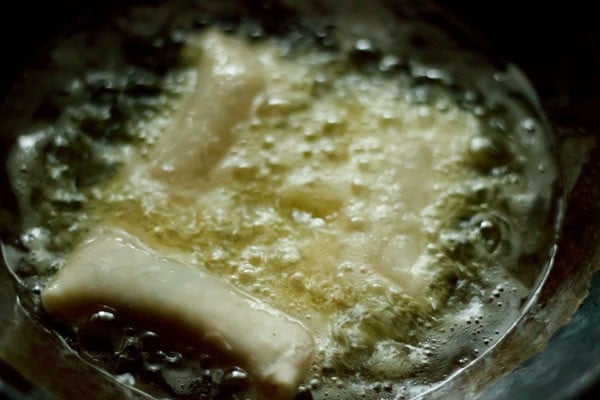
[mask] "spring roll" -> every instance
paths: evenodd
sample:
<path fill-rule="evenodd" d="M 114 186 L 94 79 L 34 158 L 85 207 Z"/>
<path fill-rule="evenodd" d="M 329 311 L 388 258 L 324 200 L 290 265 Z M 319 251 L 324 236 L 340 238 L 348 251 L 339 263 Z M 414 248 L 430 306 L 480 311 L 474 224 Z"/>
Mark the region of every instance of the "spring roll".
<path fill-rule="evenodd" d="M 64 266 L 42 292 L 42 304 L 49 314 L 69 323 L 73 323 L 95 311 L 100 304 L 114 308 L 118 313 L 155 322 L 186 333 L 190 338 L 204 344 L 208 343 L 239 362 L 276 398 L 291 397 L 308 369 L 314 350 L 314 339 L 300 323 L 241 292 L 226 282 L 206 274 L 199 270 L 167 258 L 160 257 L 128 233 L 118 230 L 106 230 L 92 236 L 89 240 L 74 251 Z"/>

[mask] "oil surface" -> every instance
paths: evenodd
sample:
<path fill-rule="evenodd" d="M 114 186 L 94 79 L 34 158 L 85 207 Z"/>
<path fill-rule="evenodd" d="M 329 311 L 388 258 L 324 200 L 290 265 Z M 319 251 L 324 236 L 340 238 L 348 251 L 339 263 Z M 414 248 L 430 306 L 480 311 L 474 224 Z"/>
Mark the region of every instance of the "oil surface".
<path fill-rule="evenodd" d="M 274 28 L 267 19 L 236 19 L 236 11 L 203 7 L 182 13 L 177 4 L 159 9 L 139 7 L 121 14 L 114 26 L 100 26 L 94 35 L 82 33 L 71 37 L 52 51 L 54 68 L 39 71 L 47 98 L 31 102 L 32 87 L 26 87 L 13 101 L 24 105 L 14 122 L 19 137 L 8 166 L 23 216 L 21 243 L 28 252 L 23 274 L 43 278 L 58 269 L 71 248 L 97 223 L 115 225 L 129 230 L 164 255 L 203 268 L 302 321 L 318 338 L 319 353 L 301 391 L 317 398 L 356 395 L 385 398 L 416 394 L 460 368 L 489 348 L 521 313 L 522 305 L 547 262 L 554 224 L 553 191 L 556 173 L 542 120 L 519 73 L 509 65 L 500 66 L 461 45 L 406 4 L 403 26 L 392 25 L 390 11 L 382 7 L 358 24 L 358 8 L 327 5 L 334 16 L 321 19 L 311 13 Z M 193 88 L 195 55 L 185 44 L 205 34 L 207 27 L 225 32 L 253 50 L 270 77 L 270 84 L 248 120 L 234 126 L 238 138 L 198 183 L 174 186 L 132 172 L 150 163 L 162 136 L 181 118 L 177 111 Z M 158 64 L 131 56 L 131 37 L 171 57 L 171 64 Z M 114 58 L 100 63 L 94 52 L 80 60 L 82 46 L 89 40 Z M 211 368 L 187 365 L 189 372 Z M 214 372 L 218 381 L 231 372 Z M 290 12 L 297 6 L 287 5 L 281 9 Z"/>

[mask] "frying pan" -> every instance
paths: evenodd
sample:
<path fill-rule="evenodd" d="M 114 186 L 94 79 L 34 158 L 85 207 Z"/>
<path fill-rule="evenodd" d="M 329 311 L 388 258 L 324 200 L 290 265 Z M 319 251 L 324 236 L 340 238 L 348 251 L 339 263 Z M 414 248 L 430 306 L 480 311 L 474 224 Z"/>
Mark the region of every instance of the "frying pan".
<path fill-rule="evenodd" d="M 600 393 L 600 275 L 593 275 L 599 260 L 600 223 L 600 149 L 592 146 L 600 131 L 600 53 L 597 46 L 599 34 L 593 28 L 595 21 L 591 3 L 582 0 L 475 2 L 464 0 L 439 0 L 440 4 L 451 12 L 469 29 L 478 32 L 502 57 L 518 64 L 534 85 L 557 139 L 564 178 L 567 207 L 552 274 L 544 287 L 538 294 L 537 305 L 523 317 L 516 329 L 492 352 L 510 354 L 498 357 L 484 357 L 467 371 L 426 395 L 432 398 L 462 398 L 485 389 L 481 399 L 573 399 Z M 98 12 L 101 8 L 110 7 L 110 2 L 80 2 L 72 0 L 57 0 L 50 2 L 28 0 L 3 4 L 0 8 L 0 23 L 5 29 L 0 38 L 0 47 L 3 57 L 0 79 L 0 96 L 4 94 L 19 70 L 55 36 L 61 33 L 81 15 Z M 45 399 L 47 395 L 8 366 L 0 363 L 0 399 Z M 1 137 L 0 163 L 4 164 L 7 142 Z M 4 194 L 9 190 L 4 172 L 0 177 L 0 189 Z M 0 302 L 15 301 L 0 292 Z M 519 361 L 520 365 L 511 371 L 511 360 Z M 547 343 L 546 337 L 548 331 L 557 331 Z M 10 198 L 0 197 L 3 202 L 11 202 Z"/>

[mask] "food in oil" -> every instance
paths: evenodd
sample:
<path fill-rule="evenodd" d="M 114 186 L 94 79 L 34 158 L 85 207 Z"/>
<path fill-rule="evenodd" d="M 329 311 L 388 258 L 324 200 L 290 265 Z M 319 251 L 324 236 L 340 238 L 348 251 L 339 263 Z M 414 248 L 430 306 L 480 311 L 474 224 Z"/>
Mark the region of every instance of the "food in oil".
<path fill-rule="evenodd" d="M 92 292 L 85 287 L 61 301 L 61 284 L 81 267 L 78 256 L 105 235 L 129 238 L 162 262 L 196 272 L 198 296 L 203 293 L 202 277 L 233 287 L 258 307 L 275 310 L 282 324 L 309 333 L 316 349 L 309 363 L 299 362 L 285 394 L 310 390 L 315 397 L 357 394 L 395 396 L 405 385 L 433 384 L 493 344 L 516 318 L 543 265 L 550 239 L 546 227 L 553 217 L 552 194 L 555 171 L 540 117 L 505 85 L 520 78 L 516 70 L 499 71 L 467 52 L 461 56 L 472 57 L 473 88 L 452 66 L 455 55 L 427 66 L 426 52 L 405 44 L 415 57 L 408 62 L 380 36 L 334 29 L 330 35 L 309 24 L 316 38 L 306 38 L 299 27 L 278 35 L 253 34 L 260 25 L 246 22 L 231 30 L 215 21 L 210 28 L 178 31 L 177 62 L 159 74 L 118 61 L 125 68 L 92 72 L 87 64 L 73 67 L 68 54 L 81 48 L 76 36 L 53 52 L 63 70 L 61 90 L 65 93 L 55 118 L 38 120 L 22 130 L 8 165 L 23 217 L 23 243 L 30 268 L 48 288 L 41 293 L 46 310 L 84 332 L 92 319 L 70 312 Z M 209 371 L 213 384 L 209 397 L 225 387 L 231 373 L 252 382 L 234 389 L 258 397 L 266 381 L 256 364 L 246 362 L 253 347 L 233 344 L 216 346 L 232 360 L 222 369 L 195 365 L 193 357 L 181 350 L 183 367 L 157 366 L 169 392 L 177 394 L 172 377 Z M 173 287 L 163 289 L 168 298 L 181 300 L 202 317 L 216 311 L 227 317 L 230 297 L 214 294 L 214 305 L 195 308 L 193 295 Z M 101 301 L 119 320 L 128 314 L 117 292 Z M 149 300 L 145 283 L 131 284 L 131 308 Z M 235 325 L 215 329 L 219 335 L 253 335 L 262 332 Z M 162 318 L 168 305 L 157 296 L 156 304 L 144 313 L 149 320 Z M 106 369 L 123 372 L 108 358 L 84 349 L 84 353 L 103 360 Z M 278 346 L 276 341 L 254 351 L 267 353 Z M 95 290 L 113 293 L 108 274 L 104 290 L 101 284 Z M 116 252 L 106 251 L 115 265 L 122 264 Z M 426 36 L 440 33 L 429 27 Z M 113 122 L 126 113 L 119 126 Z M 185 324 L 176 316 L 173 325 Z"/>

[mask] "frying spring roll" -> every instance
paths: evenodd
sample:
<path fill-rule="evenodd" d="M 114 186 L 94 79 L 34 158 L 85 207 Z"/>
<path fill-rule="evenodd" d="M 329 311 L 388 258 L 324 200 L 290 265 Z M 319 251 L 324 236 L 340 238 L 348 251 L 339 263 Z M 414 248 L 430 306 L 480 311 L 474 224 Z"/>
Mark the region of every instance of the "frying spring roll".
<path fill-rule="evenodd" d="M 250 117 L 255 99 L 261 94 L 265 87 L 267 79 L 264 66 L 247 44 L 219 33 L 208 32 L 195 41 L 188 44 L 187 52 L 199 59 L 196 71 L 196 81 L 194 90 L 182 104 L 173 125 L 158 144 L 154 162 L 150 166 L 150 176 L 172 183 L 196 183 L 199 177 L 205 176 L 222 157 L 237 137 L 235 126 Z"/>
<path fill-rule="evenodd" d="M 314 339 L 300 323 L 239 291 L 227 283 L 186 265 L 158 256 L 129 234 L 119 230 L 111 230 L 95 235 L 76 250 L 42 293 L 43 306 L 51 315 L 68 322 L 73 323 L 95 311 L 99 305 L 106 305 L 125 315 L 157 322 L 161 325 L 184 332 L 199 343 L 212 345 L 241 363 L 270 392 L 270 396 L 280 398 L 291 397 L 308 368 L 314 352 Z"/>

